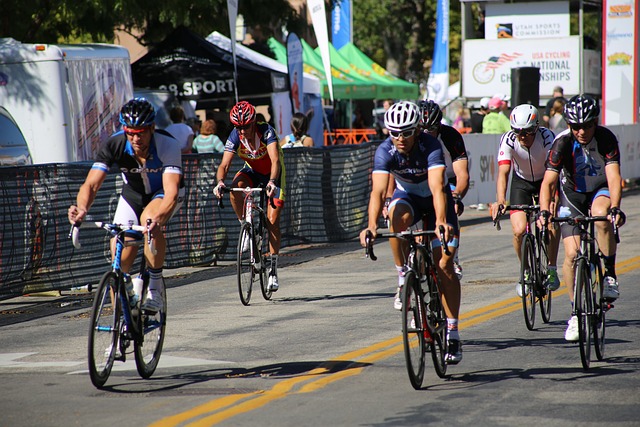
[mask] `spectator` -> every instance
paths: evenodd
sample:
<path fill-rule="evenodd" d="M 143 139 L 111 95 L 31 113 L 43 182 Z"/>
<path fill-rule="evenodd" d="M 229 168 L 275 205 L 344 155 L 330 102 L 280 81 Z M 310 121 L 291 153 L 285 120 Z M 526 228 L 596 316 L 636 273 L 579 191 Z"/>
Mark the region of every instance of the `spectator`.
<path fill-rule="evenodd" d="M 556 135 L 568 129 L 568 125 L 564 118 L 564 110 L 565 102 L 563 98 L 555 98 L 553 105 L 550 112 L 549 125 L 549 129 Z"/>
<path fill-rule="evenodd" d="M 492 97 L 488 104 L 489 112 L 484 118 L 482 126 L 482 134 L 502 134 L 510 131 L 511 127 L 509 119 L 505 115 L 501 113 L 506 102 L 497 97 Z"/>
<path fill-rule="evenodd" d="M 379 138 L 384 139 L 388 137 L 388 131 L 384 124 L 384 116 L 385 114 L 393 104 L 393 100 L 389 99 L 383 100 L 382 106 L 384 110 L 381 114 L 376 114 L 376 123 L 375 123 Z"/>
<path fill-rule="evenodd" d="M 545 110 L 543 117 L 544 122 L 548 125 L 551 114 L 551 109 L 553 106 L 555 100 L 559 98 L 563 100 L 566 105 L 567 100 L 564 96 L 563 89 L 561 86 L 554 86 L 552 98 L 548 101 L 546 105 Z"/>
<path fill-rule="evenodd" d="M 471 133 L 482 133 L 482 125 L 484 117 L 488 114 L 488 104 L 491 98 L 487 97 L 483 97 L 480 101 L 480 109 L 472 113 L 470 119 Z"/>
<path fill-rule="evenodd" d="M 216 135 L 217 129 L 217 123 L 212 119 L 208 119 L 203 122 L 200 131 L 200 135 L 196 136 L 193 141 L 193 146 L 197 153 L 222 153 L 224 150 L 224 144 L 220 138 Z"/>
<path fill-rule="evenodd" d="M 290 126 L 293 133 L 286 136 L 280 141 L 280 145 L 282 148 L 305 147 L 314 147 L 314 140 L 307 134 L 308 130 L 309 120 L 305 114 L 298 112 L 293 115 Z"/>
<path fill-rule="evenodd" d="M 367 127 L 364 120 L 361 109 L 357 107 L 354 113 L 354 119 L 352 123 L 352 128 L 357 129 L 363 129 Z"/>
<path fill-rule="evenodd" d="M 165 130 L 171 134 L 180 143 L 180 147 L 182 154 L 188 154 L 192 152 L 192 148 L 194 136 L 194 132 L 190 125 L 185 123 L 184 110 L 180 105 L 175 107 L 170 110 L 170 117 L 173 123 L 171 125 L 167 126 Z"/>
<path fill-rule="evenodd" d="M 501 100 L 502 104 L 500 108 L 500 112 L 502 112 L 508 119 L 509 115 L 509 114 L 507 110 L 509 109 L 509 102 L 510 98 L 505 94 L 501 93 L 496 93 L 493 97 L 493 98 L 497 98 Z"/>

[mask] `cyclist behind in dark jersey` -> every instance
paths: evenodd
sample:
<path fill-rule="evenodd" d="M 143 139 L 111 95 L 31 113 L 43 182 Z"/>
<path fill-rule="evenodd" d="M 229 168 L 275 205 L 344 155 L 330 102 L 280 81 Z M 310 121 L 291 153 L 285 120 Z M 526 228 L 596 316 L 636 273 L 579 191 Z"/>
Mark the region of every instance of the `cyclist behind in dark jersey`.
<path fill-rule="evenodd" d="M 615 215 L 618 227 L 625 223 L 625 215 L 620 209 L 622 193 L 622 180 L 620 172 L 620 153 L 617 138 L 610 130 L 597 124 L 600 109 L 595 99 L 587 95 L 576 95 L 565 104 L 564 117 L 570 128 L 557 136 L 549 153 L 546 163 L 546 170 L 540 192 L 540 201 L 541 209 L 548 217 L 551 202 L 560 176 L 558 217 L 570 217 L 590 214 L 596 216 Z M 615 266 L 616 251 L 617 247 L 610 222 L 596 222 L 598 246 L 604 255 L 604 270 L 603 297 L 611 302 L 618 298 L 619 292 Z M 561 230 L 565 253 L 563 268 L 564 282 L 573 286 L 574 282 L 573 264 L 580 242 L 578 227 L 562 223 Z M 569 320 L 565 336 L 566 341 L 577 341 L 579 337 L 577 316 L 572 316 Z M 569 294 L 573 306 L 573 288 Z"/>
<path fill-rule="evenodd" d="M 423 114 L 423 127 L 425 132 L 438 139 L 442 145 L 447 169 L 445 177 L 450 186 L 455 203 L 455 210 L 458 217 L 464 212 L 464 206 L 462 200 L 466 194 L 469 188 L 469 181 L 468 158 L 463 138 L 459 131 L 453 127 L 442 123 L 443 114 L 438 104 L 431 100 L 427 100 L 418 102 Z M 463 272 L 458 259 L 459 253 L 459 246 L 454 259 L 454 270 L 460 281 L 463 276 Z"/>
<path fill-rule="evenodd" d="M 457 364 L 462 358 L 462 350 L 458 329 L 458 323 L 460 300 L 460 283 L 453 269 L 453 259 L 458 243 L 458 230 L 453 197 L 445 179 L 445 165 L 442 147 L 436 138 L 420 131 L 422 114 L 417 104 L 402 100 L 392 106 L 385 114 L 385 126 L 389 131 L 390 136 L 382 142 L 376 151 L 372 176 L 372 189 L 368 210 L 368 227 L 360 233 L 361 244 L 365 246 L 366 232 L 371 232 L 375 238 L 377 231 L 377 223 L 382 209 L 391 174 L 397 183 L 389 208 L 390 228 L 391 232 L 402 232 L 426 217 L 425 229 L 437 229 L 442 225 L 445 230 L 445 237 L 451 254 L 446 256 L 440 248 L 440 239 L 434 239 L 431 243 L 434 250 L 434 257 L 439 276 L 442 283 L 441 291 L 448 324 L 448 351 L 444 359 L 451 364 Z M 398 296 L 404 283 L 406 256 L 408 249 L 407 242 L 397 239 L 389 239 L 398 275 Z"/>
<path fill-rule="evenodd" d="M 145 98 L 133 98 L 122 107 L 119 118 L 124 130 L 113 134 L 99 150 L 95 161 L 76 197 L 76 205 L 72 205 L 68 211 L 68 217 L 71 224 L 79 223 L 84 219 L 108 173 L 111 166 L 117 165 L 122 174 L 123 184 L 122 190 L 113 220 L 113 223 L 143 225 L 151 218 L 150 232 L 155 242 L 156 254 L 152 253 L 147 244 L 143 248 L 149 271 L 149 289 L 147 298 L 142 308 L 148 311 L 156 312 L 164 306 L 162 272 L 166 251 L 166 242 L 163 232 L 163 228 L 182 205 L 184 194 L 182 171 L 182 163 L 179 143 L 167 132 L 155 129 L 155 109 Z M 122 259 L 122 270 L 128 273 L 133 265 L 137 252 L 136 245 L 123 248 Z M 115 249 L 115 239 L 112 239 L 111 246 L 112 254 Z"/>
<path fill-rule="evenodd" d="M 277 272 L 277 261 L 280 248 L 280 216 L 284 203 L 285 172 L 283 155 L 276 132 L 268 123 L 256 122 L 256 112 L 254 106 L 245 101 L 239 101 L 230 112 L 230 121 L 235 127 L 231 132 L 225 145 L 225 149 L 221 163 L 217 170 L 217 184 L 213 191 L 217 198 L 222 198 L 221 188 L 225 187 L 224 180 L 227 175 L 232 159 L 236 154 L 245 162 L 245 166 L 236 173 L 232 183 L 232 187 L 254 187 L 260 184 L 264 185 L 268 196 L 273 198 L 275 208 L 268 204 L 267 213 L 271 259 L 271 265 L 268 282 L 268 288 L 272 291 L 277 291 L 279 287 Z M 244 194 L 232 192 L 230 197 L 233 208 L 239 220 L 242 219 Z M 248 250 L 249 244 L 248 239 L 242 246 Z"/>
<path fill-rule="evenodd" d="M 507 206 L 507 189 L 510 170 L 513 169 L 509 199 L 509 203 L 513 205 L 529 205 L 533 203 L 533 197 L 539 195 L 543 177 L 545 173 L 545 162 L 555 136 L 549 129 L 539 126 L 539 113 L 536 107 L 529 104 L 523 104 L 514 108 L 510 116 L 510 123 L 512 130 L 502 135 L 498 152 L 498 173 L 496 195 L 496 203 L 491 205 L 491 213 L 494 221 L 498 214 L 499 205 Z M 545 285 L 554 292 L 560 285 L 556 265 L 559 241 L 559 235 L 555 229 L 551 229 L 548 250 L 548 270 Z M 510 217 L 513 233 L 513 246 L 520 263 L 522 239 L 525 232 L 527 217 L 524 211 L 510 211 Z M 518 296 L 522 297 L 522 286 L 518 283 L 516 289 Z M 551 205 L 555 206 L 555 198 Z"/>

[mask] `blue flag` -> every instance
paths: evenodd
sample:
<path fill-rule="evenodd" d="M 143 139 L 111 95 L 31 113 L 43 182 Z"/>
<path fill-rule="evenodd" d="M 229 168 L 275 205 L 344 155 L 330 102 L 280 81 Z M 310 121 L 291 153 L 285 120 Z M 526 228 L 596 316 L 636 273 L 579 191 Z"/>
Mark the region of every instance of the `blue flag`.
<path fill-rule="evenodd" d="M 449 84 L 449 0 L 438 0 L 437 7 L 436 35 L 434 43 L 434 52 L 432 65 L 427 84 L 427 93 L 424 99 L 430 99 L 440 104 L 446 101 Z"/>
<path fill-rule="evenodd" d="M 351 0 L 341 0 L 336 2 L 332 11 L 332 43 L 337 50 L 338 50 L 346 44 L 352 41 L 351 32 Z"/>

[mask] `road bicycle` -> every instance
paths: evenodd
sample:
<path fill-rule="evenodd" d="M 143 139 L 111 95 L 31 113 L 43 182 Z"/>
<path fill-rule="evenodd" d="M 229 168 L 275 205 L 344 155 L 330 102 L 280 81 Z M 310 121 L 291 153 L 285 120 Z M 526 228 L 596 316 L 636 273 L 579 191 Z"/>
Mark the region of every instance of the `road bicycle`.
<path fill-rule="evenodd" d="M 596 238 L 595 227 L 596 222 L 611 221 L 616 242 L 620 242 L 618 228 L 615 223 L 615 215 L 611 219 L 606 216 L 574 216 L 576 217 L 551 218 L 551 222 L 562 223 L 567 223 L 579 228 L 580 243 L 574 262 L 575 279 L 574 284 L 574 303 L 572 315 L 578 316 L 579 343 L 581 360 L 584 371 L 590 368 L 591 354 L 591 341 L 593 344 L 597 359 L 603 361 L 605 350 L 606 322 L 606 313 L 615 306 L 603 298 L 604 273 L 603 262 L 603 254 L 599 248 Z"/>
<path fill-rule="evenodd" d="M 125 362 L 128 349 L 132 341 L 137 371 L 142 378 L 150 378 L 156 370 L 161 354 L 165 335 L 166 321 L 166 296 L 163 291 L 164 306 L 157 313 L 141 309 L 147 295 L 149 276 L 144 256 L 142 258 L 139 273 L 143 281 L 139 299 L 133 298 L 127 293 L 127 285 L 131 286 L 132 277 L 121 270 L 121 260 L 123 248 L 133 246 L 139 247 L 145 244 L 145 240 L 142 233 L 147 232 L 146 242 L 155 254 L 155 244 L 149 232 L 150 219 L 145 226 L 84 221 L 80 227 L 91 226 L 103 229 L 115 239 L 115 255 L 112 260 L 111 269 L 103 275 L 96 289 L 90 321 L 88 349 L 88 359 L 90 378 L 95 387 L 102 388 L 108 379 L 115 360 Z M 79 226 L 73 225 L 70 234 L 74 247 L 80 249 Z M 125 241 L 125 235 L 134 239 Z"/>
<path fill-rule="evenodd" d="M 430 352 L 436 373 L 440 378 L 445 378 L 447 367 L 445 357 L 447 350 L 447 320 L 439 289 L 440 285 L 430 243 L 424 245 L 418 242 L 422 235 L 428 240 L 437 234 L 433 231 L 418 231 L 408 230 L 397 233 L 379 233 L 376 238 L 398 238 L 406 240 L 409 244 L 409 252 L 406 264 L 405 283 L 401 291 L 402 307 L 402 330 L 405 360 L 410 381 L 415 390 L 420 389 L 423 383 L 425 367 L 425 353 Z M 374 261 L 378 260 L 373 251 L 372 235 L 369 231 L 366 237 L 365 256 Z M 444 243 L 444 228 L 441 228 L 439 237 L 446 254 L 450 253 Z"/>
<path fill-rule="evenodd" d="M 520 253 L 521 264 L 520 269 L 520 283 L 522 296 L 523 313 L 528 330 L 534 330 L 536 305 L 539 304 L 541 316 L 544 323 L 549 323 L 551 315 L 552 293 L 545 284 L 548 270 L 548 251 L 549 237 L 545 230 L 538 228 L 535 223 L 539 212 L 539 205 L 531 205 L 521 204 L 519 205 L 499 205 L 498 213 L 494 222 L 496 229 L 500 231 L 500 217 L 508 211 L 524 211 L 526 215 L 526 227 L 522 239 Z"/>
<path fill-rule="evenodd" d="M 269 238 L 265 205 L 266 194 L 264 188 L 260 187 L 252 188 L 222 187 L 222 192 L 240 192 L 244 194 L 243 211 L 237 249 L 237 277 L 240 299 L 243 305 L 249 306 L 254 281 L 259 277 L 262 294 L 265 300 L 271 300 L 272 292 L 268 286 L 266 250 L 263 250 L 268 243 Z M 223 200 L 218 198 L 218 207 L 224 208 Z M 271 206 L 275 208 L 273 201 L 270 197 Z M 260 195 L 256 202 L 256 194 Z"/>

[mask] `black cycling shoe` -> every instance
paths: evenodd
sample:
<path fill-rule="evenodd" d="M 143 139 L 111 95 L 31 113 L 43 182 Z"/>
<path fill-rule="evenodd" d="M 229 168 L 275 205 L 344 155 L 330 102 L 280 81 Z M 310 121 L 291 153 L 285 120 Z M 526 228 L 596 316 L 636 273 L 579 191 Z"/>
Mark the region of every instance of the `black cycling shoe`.
<path fill-rule="evenodd" d="M 459 363 L 462 359 L 462 346 L 459 340 L 452 339 L 448 341 L 447 352 L 445 356 L 445 362 L 450 365 L 454 365 Z"/>

